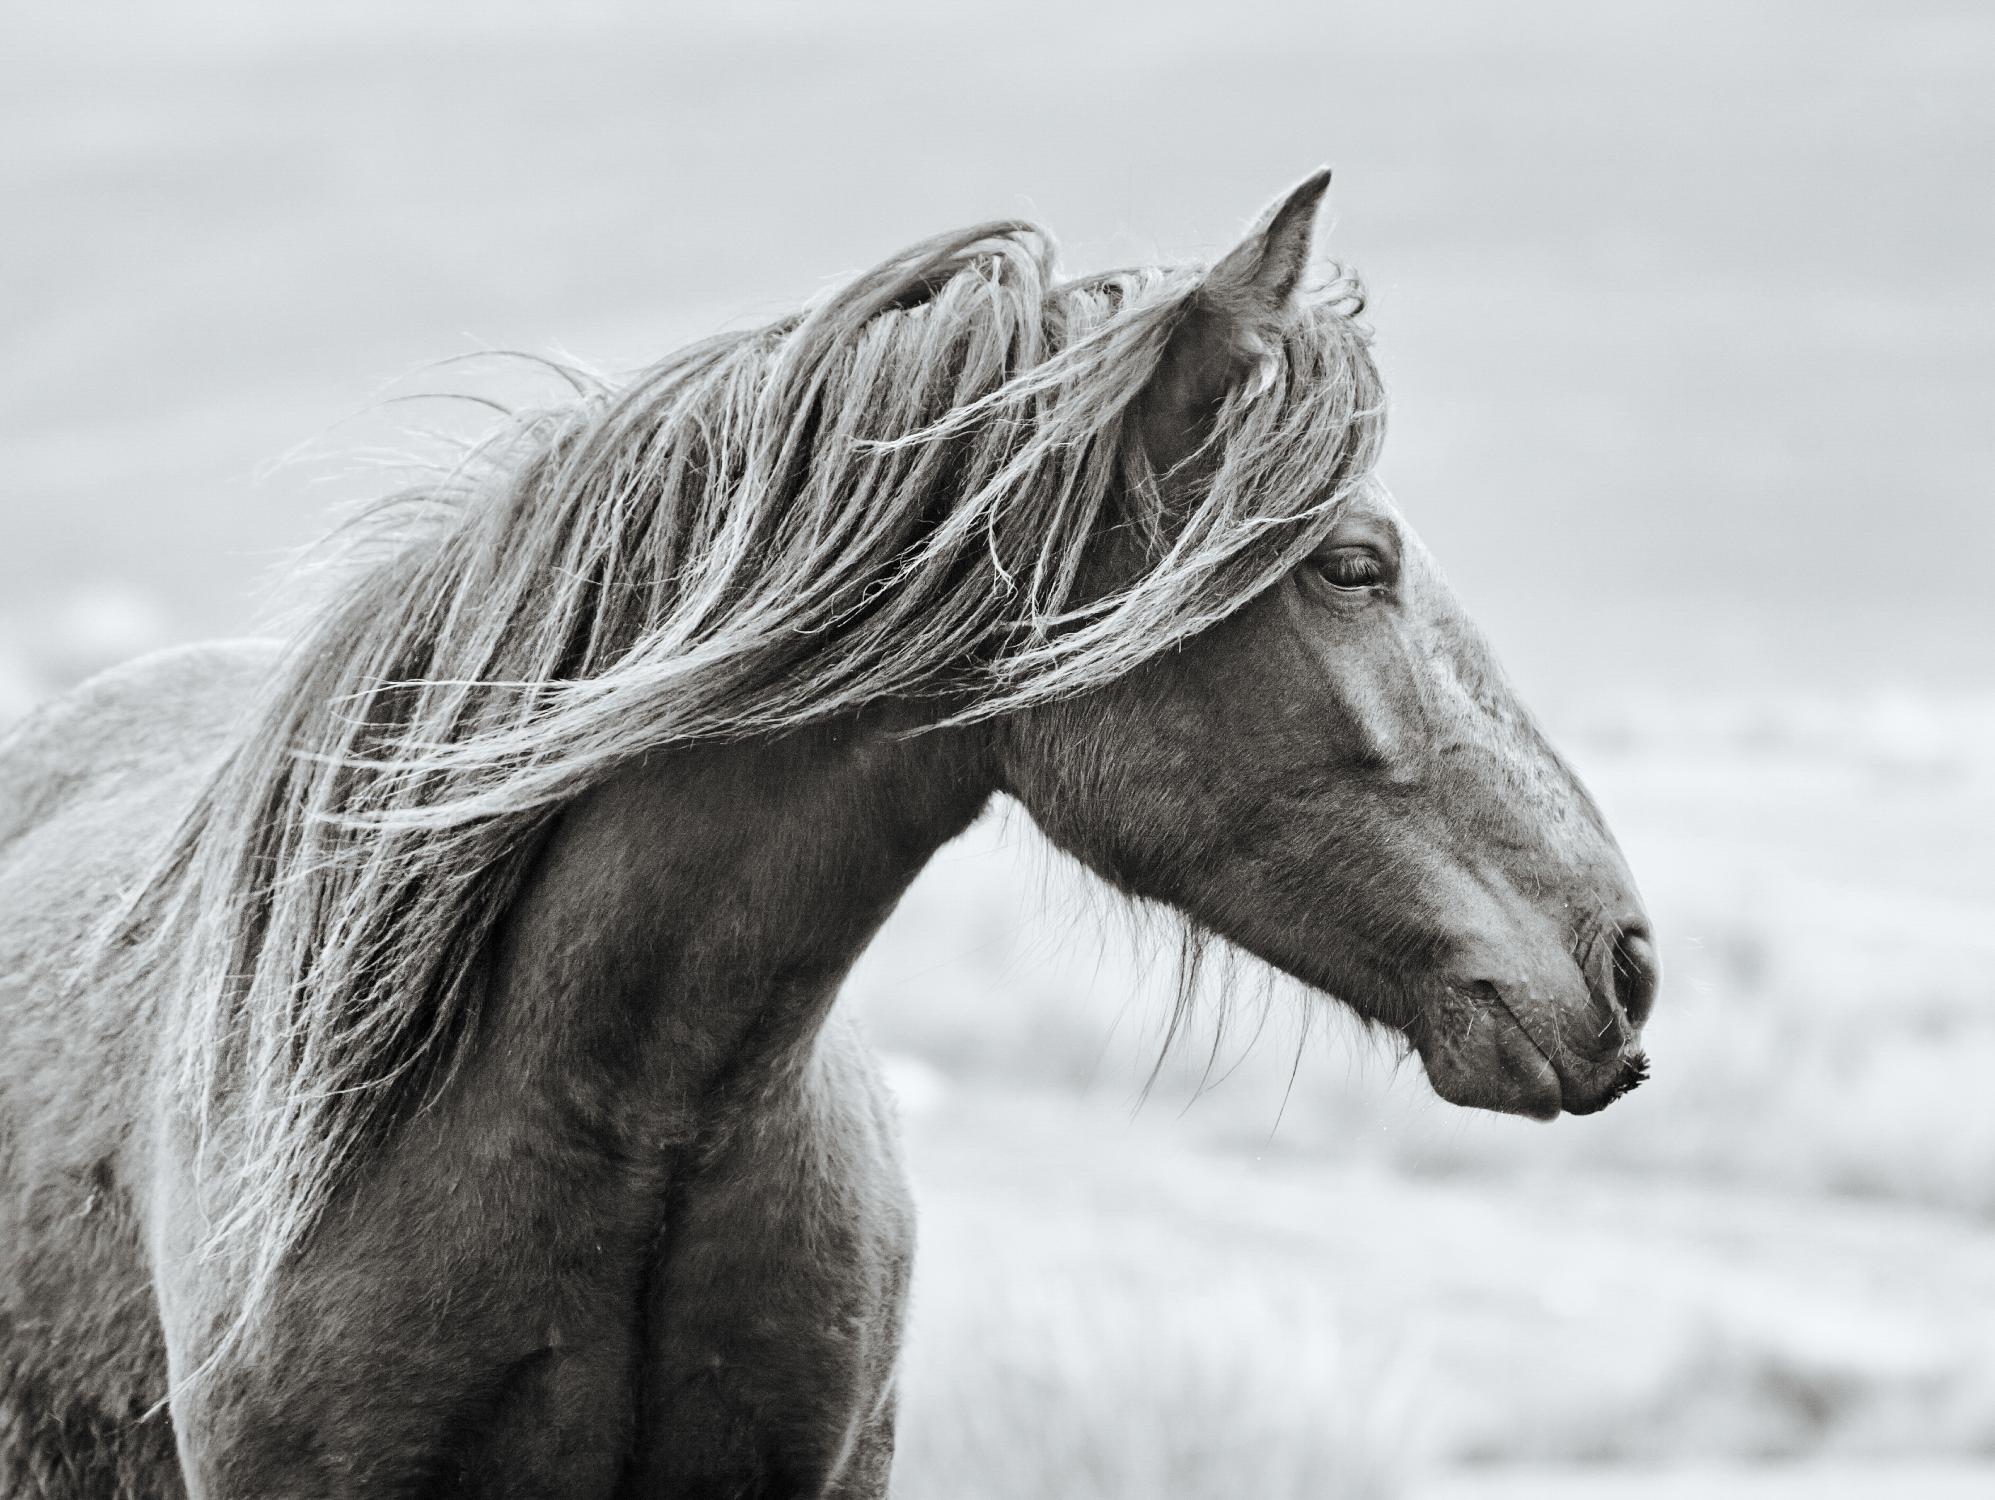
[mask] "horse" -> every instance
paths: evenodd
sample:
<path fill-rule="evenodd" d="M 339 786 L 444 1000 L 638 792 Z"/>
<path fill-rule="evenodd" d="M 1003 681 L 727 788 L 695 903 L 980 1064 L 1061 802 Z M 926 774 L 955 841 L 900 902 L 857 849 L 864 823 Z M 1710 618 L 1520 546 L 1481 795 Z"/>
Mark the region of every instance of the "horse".
<path fill-rule="evenodd" d="M 996 221 L 923 241 L 768 326 L 712 337 L 622 380 L 555 365 L 565 385 L 353 522 L 304 616 L 283 639 L 179 647 L 112 670 L 39 710 L 0 746 L 0 1485 L 15 1497 L 882 1497 L 887 1487 L 914 1221 L 881 1078 L 836 999 L 842 978 L 928 859 L 1001 794 L 1111 887 L 1308 984 L 1403 1041 L 1443 1100 L 1541 1118 L 1596 1111 L 1638 1082 L 1659 963 L 1635 883 L 1597 807 L 1536 727 L 1376 475 L 1386 409 L 1356 276 L 1314 261 L 1324 170 L 1282 197 L 1218 260 L 1063 279 L 1045 231 Z"/>

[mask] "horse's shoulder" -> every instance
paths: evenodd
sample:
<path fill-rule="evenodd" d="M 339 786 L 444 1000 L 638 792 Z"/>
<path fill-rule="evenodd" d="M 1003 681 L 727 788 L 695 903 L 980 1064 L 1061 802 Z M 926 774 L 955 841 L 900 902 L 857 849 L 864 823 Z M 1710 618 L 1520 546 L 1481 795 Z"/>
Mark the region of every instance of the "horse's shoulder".
<path fill-rule="evenodd" d="M 226 742 L 228 730 L 251 700 L 275 659 L 276 644 L 259 640 L 232 640 L 173 647 L 134 659 L 91 678 L 35 710 L 0 739 L 0 844 L 45 821 L 82 790 L 126 775 L 152 773 L 170 780 L 211 764 Z"/>

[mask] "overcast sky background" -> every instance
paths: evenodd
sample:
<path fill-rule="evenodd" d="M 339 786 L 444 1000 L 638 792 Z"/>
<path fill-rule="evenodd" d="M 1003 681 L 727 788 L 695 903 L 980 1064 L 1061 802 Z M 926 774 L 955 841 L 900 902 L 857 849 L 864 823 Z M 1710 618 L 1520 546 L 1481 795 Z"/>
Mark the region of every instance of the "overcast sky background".
<path fill-rule="evenodd" d="M 746 6 L 679 20 L 666 8 L 71 6 L 10 17 L 0 88 L 0 613 L 26 632 L 77 589 L 125 590 L 154 604 L 173 635 L 242 629 L 271 558 L 317 533 L 343 483 L 266 467 L 418 363 L 486 344 L 555 349 L 629 366 L 726 322 L 773 313 L 919 235 L 982 217 L 1028 214 L 1053 227 L 1075 268 L 1220 250 L 1262 203 L 1324 160 L 1337 167 L 1327 248 L 1365 273 L 1395 407 L 1385 476 L 1525 685 L 1557 702 L 1616 686 L 1988 684 L 1995 439 L 1995 9 L 1971 4 L 1063 5 Z"/>

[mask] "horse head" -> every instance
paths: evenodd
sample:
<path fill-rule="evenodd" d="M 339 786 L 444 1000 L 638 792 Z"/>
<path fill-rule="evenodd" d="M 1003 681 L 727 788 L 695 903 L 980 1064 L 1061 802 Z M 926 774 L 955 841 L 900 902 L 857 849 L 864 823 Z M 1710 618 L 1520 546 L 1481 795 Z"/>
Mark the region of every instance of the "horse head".
<path fill-rule="evenodd" d="M 1052 839 L 1126 893 L 1160 902 L 1409 1039 L 1437 1093 L 1455 1103 L 1543 1118 L 1597 1111 L 1645 1076 L 1638 1039 L 1659 987 L 1657 952 L 1636 886 L 1599 809 L 1516 697 L 1483 638 L 1384 489 L 1367 473 L 1347 477 L 1300 560 L 1242 607 L 1104 686 L 1012 715 L 1003 744 L 1004 782 Z M 1269 378 L 1269 355 L 1294 312 L 1327 172 L 1299 186 L 1212 270 L 1187 304 L 1130 426 L 1166 493 L 1190 496 L 1227 460 L 1211 440 L 1217 413 Z M 1331 475 L 1296 475 L 1287 482 L 1331 486 Z"/>

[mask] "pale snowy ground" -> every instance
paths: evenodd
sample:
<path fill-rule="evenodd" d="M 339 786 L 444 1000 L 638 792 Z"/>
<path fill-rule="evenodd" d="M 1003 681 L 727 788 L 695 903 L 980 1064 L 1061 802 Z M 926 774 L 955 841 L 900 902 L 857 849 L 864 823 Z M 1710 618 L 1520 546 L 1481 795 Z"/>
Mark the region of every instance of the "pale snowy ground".
<path fill-rule="evenodd" d="M 1359 1494 L 1456 1464 L 1586 1463 L 1593 1483 L 1655 1467 L 1805 1461 L 1817 1472 L 1984 1454 L 1995 1446 L 1995 1226 L 1927 1211 L 1590 1174 L 1513 1180 L 1412 1178 L 1366 1166 L 1212 1151 L 1184 1123 L 977 1096 L 956 1099 L 914 1125 L 924 1235 L 906 1399 L 909 1494 L 923 1476 L 1031 1465 L 1108 1471 L 1101 1494 L 1150 1494 L 1136 1478 L 1173 1441 L 1184 1466 L 1238 1464 L 1229 1443 L 1250 1431 L 1256 1463 L 1312 1482 L 1185 1485 L 1169 1494 Z M 991 1496 L 1031 1493 L 1024 1477 Z"/>
<path fill-rule="evenodd" d="M 1747 1469 L 1692 1466 L 1653 1473 L 1621 1473 L 1605 1479 L 1598 1471 L 1534 1469 L 1503 1475 L 1460 1476 L 1417 1486 L 1409 1500 L 1668 1500 L 1983 1500 L 1995 1490 L 1995 1467 L 1961 1464 L 1855 1464 L 1844 1466 L 1802 1465 Z"/>

